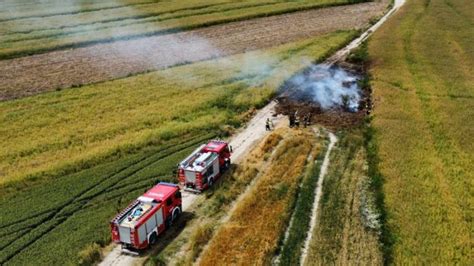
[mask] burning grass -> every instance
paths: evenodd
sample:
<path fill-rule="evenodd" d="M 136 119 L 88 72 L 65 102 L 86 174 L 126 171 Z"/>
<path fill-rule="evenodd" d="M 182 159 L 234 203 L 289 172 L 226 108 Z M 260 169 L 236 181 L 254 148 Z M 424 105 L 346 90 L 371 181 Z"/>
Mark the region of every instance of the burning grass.
<path fill-rule="evenodd" d="M 3 41 L 0 45 L 0 58 L 9 58 L 55 50 L 82 46 L 96 43 L 147 36 L 192 29 L 222 23 L 303 10 L 333 5 L 353 3 L 353 0 L 316 0 L 294 1 L 289 2 L 272 0 L 247 0 L 238 2 L 227 0 L 214 1 L 204 0 L 195 0 L 191 1 L 163 1 L 151 3 L 147 2 L 127 1 L 121 5 L 110 3 L 106 4 L 84 5 L 84 13 L 80 12 L 80 7 L 65 7 L 59 3 L 60 8 L 55 7 L 54 4 L 47 4 L 52 11 L 45 14 L 43 4 L 30 3 L 28 7 L 4 6 L 9 12 L 0 15 L 0 35 Z M 12 13 L 17 16 L 22 19 L 13 19 Z M 60 10 L 64 7 L 66 11 Z"/>
<path fill-rule="evenodd" d="M 316 65 L 312 65 L 289 79 L 279 89 L 277 112 L 291 117 L 296 115 L 295 119 L 299 120 L 302 125 L 307 118 L 312 123 L 323 125 L 327 128 L 336 130 L 338 129 L 349 128 L 361 125 L 365 117 L 370 111 L 371 107 L 370 92 L 362 73 L 358 73 L 353 70 L 346 69 L 339 66 Z"/>
<path fill-rule="evenodd" d="M 372 63 L 370 71 L 373 77 L 372 84 L 375 99 L 373 125 L 378 167 L 384 178 L 384 189 L 387 212 L 387 224 L 393 236 L 388 243 L 393 242 L 393 247 L 388 253 L 396 264 L 472 264 L 473 193 L 474 181 L 474 119 L 474 76 L 472 70 L 474 66 L 473 36 L 474 2 L 458 0 L 443 1 L 439 0 L 424 1 L 415 0 L 407 2 L 400 12 L 376 32 L 369 44 L 369 53 Z"/>
<path fill-rule="evenodd" d="M 290 211 L 300 179 L 304 172 L 307 161 L 309 155 L 319 150 L 319 144 L 315 144 L 313 133 L 308 132 L 294 131 L 286 128 L 282 133 L 283 137 L 282 143 L 276 148 L 270 159 L 270 164 L 251 188 L 236 205 L 227 221 L 217 231 L 200 258 L 199 264 L 206 265 L 236 264 L 240 265 L 251 264 L 269 264 L 277 248 L 280 237 L 284 231 L 290 217 Z"/>

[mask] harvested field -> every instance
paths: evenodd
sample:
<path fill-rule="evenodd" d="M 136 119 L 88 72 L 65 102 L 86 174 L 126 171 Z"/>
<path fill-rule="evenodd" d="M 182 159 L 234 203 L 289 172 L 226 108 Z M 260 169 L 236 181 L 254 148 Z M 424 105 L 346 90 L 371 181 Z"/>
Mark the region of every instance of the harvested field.
<path fill-rule="evenodd" d="M 360 29 L 367 25 L 370 19 L 381 14 L 385 10 L 386 1 L 379 3 L 367 3 L 314 10 L 237 22 L 173 34 L 102 44 L 71 50 L 60 51 L 9 60 L 0 61 L 0 100 L 6 100 L 19 98 L 61 88 L 65 88 L 114 79 L 148 71 L 165 68 L 175 65 L 209 59 L 215 57 L 240 53 L 245 51 L 265 48 L 338 30 L 349 29 Z"/>

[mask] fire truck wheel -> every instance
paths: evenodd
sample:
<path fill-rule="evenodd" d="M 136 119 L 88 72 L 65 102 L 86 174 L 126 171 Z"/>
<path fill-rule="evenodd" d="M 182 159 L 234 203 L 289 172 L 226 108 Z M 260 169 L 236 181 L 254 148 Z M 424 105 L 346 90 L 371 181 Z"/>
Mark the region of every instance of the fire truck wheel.
<path fill-rule="evenodd" d="M 173 222 L 176 221 L 176 220 L 179 216 L 181 212 L 180 208 L 175 208 L 175 210 L 173 212 L 173 216 L 172 220 Z"/>
<path fill-rule="evenodd" d="M 226 161 L 224 167 L 226 168 L 224 169 L 229 169 L 230 167 L 230 163 L 231 165 L 230 161 Z"/>
<path fill-rule="evenodd" d="M 156 232 L 154 232 L 150 235 L 149 240 L 149 245 L 154 245 L 157 241 L 157 236 Z"/>
<path fill-rule="evenodd" d="M 209 187 L 212 187 L 214 182 L 213 178 L 210 178 L 208 182 Z"/>

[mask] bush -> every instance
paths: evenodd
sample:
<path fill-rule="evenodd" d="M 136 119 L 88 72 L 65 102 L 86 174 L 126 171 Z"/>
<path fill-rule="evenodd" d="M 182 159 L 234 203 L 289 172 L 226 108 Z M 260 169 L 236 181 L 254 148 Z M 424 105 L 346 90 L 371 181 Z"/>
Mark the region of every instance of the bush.
<path fill-rule="evenodd" d="M 97 243 L 93 243 L 93 244 L 86 246 L 86 248 L 79 252 L 78 257 L 79 255 L 79 265 L 92 265 L 96 262 L 100 260 L 102 258 L 101 247 Z"/>

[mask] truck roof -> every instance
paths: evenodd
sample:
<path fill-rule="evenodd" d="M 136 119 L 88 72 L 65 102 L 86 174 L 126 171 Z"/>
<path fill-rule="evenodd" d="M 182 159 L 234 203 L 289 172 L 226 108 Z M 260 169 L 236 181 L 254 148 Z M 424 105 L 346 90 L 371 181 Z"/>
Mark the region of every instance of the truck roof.
<path fill-rule="evenodd" d="M 174 184 L 162 182 L 159 183 L 145 193 L 143 196 L 146 197 L 154 199 L 157 201 L 163 201 L 173 194 L 174 193 L 175 193 L 178 188 L 178 186 Z"/>
<path fill-rule="evenodd" d="M 172 195 L 179 189 L 178 185 L 170 183 L 160 182 L 141 196 L 126 209 L 122 212 L 116 216 L 112 222 L 118 222 L 122 226 L 128 227 L 132 228 L 143 223 L 145 218 L 149 216 L 150 211 L 159 208 L 166 199 Z"/>
<path fill-rule="evenodd" d="M 214 160 L 218 157 L 216 152 L 204 152 L 203 153 L 199 153 L 195 154 L 194 159 L 190 161 L 189 160 L 189 164 L 181 168 L 185 169 L 184 170 L 201 172 L 214 162 Z"/>
<path fill-rule="evenodd" d="M 203 150 L 207 152 L 214 152 L 219 153 L 227 146 L 227 142 L 222 141 L 218 140 L 212 140 L 205 146 Z"/>

